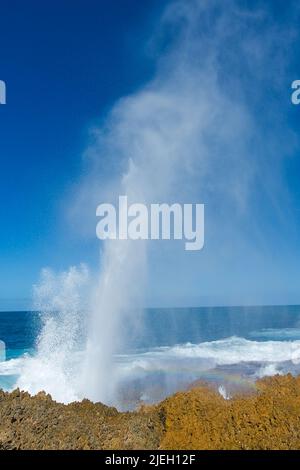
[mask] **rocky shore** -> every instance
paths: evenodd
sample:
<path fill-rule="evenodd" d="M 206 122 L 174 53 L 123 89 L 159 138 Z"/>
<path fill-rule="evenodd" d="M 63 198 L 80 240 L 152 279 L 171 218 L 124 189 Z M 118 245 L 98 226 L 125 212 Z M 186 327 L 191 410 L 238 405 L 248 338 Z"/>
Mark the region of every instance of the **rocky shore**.
<path fill-rule="evenodd" d="M 57 403 L 44 393 L 32 397 L 27 393 L 16 390 L 11 393 L 0 391 L 0 449 L 169 449 L 300 449 L 300 378 L 288 375 L 262 379 L 256 383 L 256 391 L 247 395 L 238 395 L 227 401 L 214 390 L 203 384 L 184 392 L 177 393 L 155 406 L 143 406 L 136 412 L 119 412 L 114 408 L 98 403 L 94 404 L 87 400 L 67 405 Z"/>

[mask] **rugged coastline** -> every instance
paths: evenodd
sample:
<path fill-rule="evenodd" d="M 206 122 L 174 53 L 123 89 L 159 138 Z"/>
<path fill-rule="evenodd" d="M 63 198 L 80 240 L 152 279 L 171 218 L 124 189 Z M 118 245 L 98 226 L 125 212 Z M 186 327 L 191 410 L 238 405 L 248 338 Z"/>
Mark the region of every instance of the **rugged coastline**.
<path fill-rule="evenodd" d="M 256 382 L 256 392 L 238 395 L 227 401 L 218 393 L 205 384 L 199 384 L 190 390 L 174 394 L 157 405 L 145 406 L 134 412 L 119 412 L 114 408 L 85 400 L 67 405 L 57 403 L 48 395 L 42 392 L 32 397 L 27 393 L 16 390 L 11 393 L 0 391 L 0 449 L 138 449 L 300 449 L 300 376 L 284 375 L 265 378 Z"/>

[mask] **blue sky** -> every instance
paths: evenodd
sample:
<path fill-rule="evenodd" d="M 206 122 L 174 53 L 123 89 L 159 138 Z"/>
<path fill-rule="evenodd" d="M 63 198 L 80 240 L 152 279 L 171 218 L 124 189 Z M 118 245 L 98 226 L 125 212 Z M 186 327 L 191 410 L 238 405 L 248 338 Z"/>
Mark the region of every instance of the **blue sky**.
<path fill-rule="evenodd" d="M 0 79 L 7 83 L 7 105 L 0 107 L 0 221 L 0 309 L 24 309 L 30 304 L 31 289 L 44 265 L 60 270 L 83 261 L 94 267 L 98 264 L 98 242 L 92 229 L 89 236 L 81 237 L 64 211 L 71 192 L 86 170 L 82 162 L 82 156 L 88 144 L 90 128 L 99 123 L 118 99 L 136 92 L 155 76 L 158 63 L 168 48 L 168 34 L 153 47 L 150 39 L 155 32 L 166 2 L 159 0 L 81 1 L 41 2 L 30 0 L 13 4 L 5 0 L 1 2 L 0 57 Z M 296 36 L 285 53 L 289 59 L 281 81 L 277 84 L 278 70 L 269 59 L 261 63 L 262 70 L 269 68 L 268 73 L 254 81 L 249 78 L 249 106 L 269 143 L 268 148 L 286 141 L 286 148 L 280 144 L 278 151 L 288 155 L 279 164 L 280 188 L 285 194 L 272 204 L 270 194 L 279 188 L 272 180 L 265 193 L 262 188 L 267 186 L 272 165 L 259 168 L 266 185 L 251 187 L 256 211 L 249 210 L 240 221 L 251 232 L 251 216 L 259 222 L 259 236 L 249 237 L 257 247 L 257 258 L 247 254 L 249 240 L 241 234 L 242 240 L 233 241 L 226 253 L 226 259 L 219 263 L 207 251 L 192 257 L 162 259 L 152 255 L 148 304 L 185 305 L 198 304 L 208 299 L 208 303 L 300 303 L 300 184 L 300 160 L 297 139 L 300 123 L 300 109 L 290 104 L 290 86 L 292 81 L 300 78 L 300 41 Z M 292 32 L 297 25 L 295 2 L 275 2 L 270 10 L 273 26 Z M 250 2 L 252 12 L 260 9 L 261 2 Z M 247 82 L 241 71 L 237 78 Z M 176 31 L 171 30 L 170 37 L 176 37 Z M 233 54 L 231 68 L 236 66 Z M 267 21 L 262 27 L 270 28 Z"/>
<path fill-rule="evenodd" d="M 60 203 L 70 182 L 77 177 L 81 169 L 81 154 L 87 142 L 89 126 L 104 113 L 117 98 L 131 92 L 151 75 L 153 64 L 146 58 L 143 46 L 148 37 L 150 28 L 162 2 L 125 0 L 121 2 L 101 1 L 75 1 L 70 8 L 70 1 L 43 3 L 31 0 L 13 5 L 8 1 L 1 2 L 1 29 L 0 33 L 1 55 L 0 63 L 1 77 L 7 83 L 7 105 L 0 108 L 0 155 L 1 161 L 0 188 L 1 200 L 0 213 L 2 229 L 0 235 L 0 302 L 14 305 L 18 299 L 30 298 L 32 283 L 36 281 L 41 267 L 46 264 L 59 268 L 90 256 L 84 249 L 76 255 L 64 239 L 64 228 L 57 229 L 60 215 Z"/>

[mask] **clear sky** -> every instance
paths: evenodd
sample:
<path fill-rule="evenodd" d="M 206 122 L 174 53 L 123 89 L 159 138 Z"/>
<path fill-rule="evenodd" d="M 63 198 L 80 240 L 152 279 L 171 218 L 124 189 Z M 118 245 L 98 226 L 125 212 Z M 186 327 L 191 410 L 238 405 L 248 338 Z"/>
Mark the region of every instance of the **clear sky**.
<path fill-rule="evenodd" d="M 162 2 L 125 0 L 118 2 L 92 0 L 72 2 L 72 7 L 69 1 L 44 2 L 34 1 L 12 3 L 4 0 L 1 4 L 0 55 L 0 75 L 7 85 L 7 105 L 0 107 L 0 156 L 1 160 L 0 187 L 1 198 L 0 213 L 1 226 L 0 239 L 0 302 L 9 304 L 31 296 L 31 286 L 37 279 L 40 268 L 45 264 L 60 268 L 91 256 L 78 246 L 75 251 L 64 238 L 64 227 L 58 228 L 60 213 L 60 203 L 69 184 L 80 172 L 81 155 L 87 142 L 89 126 L 104 113 L 117 98 L 131 92 L 151 75 L 152 64 L 145 56 L 143 46 L 149 35 L 149 28 Z"/>
<path fill-rule="evenodd" d="M 167 48 L 168 37 L 153 46 L 150 40 L 154 33 L 167 1 L 157 0 L 109 0 L 15 1 L 2 0 L 0 7 L 0 78 L 7 84 L 7 104 L 0 107 L 0 228 L 0 310 L 21 309 L 29 307 L 32 286 L 38 279 L 40 270 L 46 265 L 60 271 L 83 261 L 95 268 L 98 263 L 99 243 L 93 230 L 82 238 L 63 211 L 85 170 L 81 160 L 89 141 L 89 130 L 102 120 L 117 100 L 140 89 L 155 76 L 158 62 Z M 248 232 L 248 237 L 235 232 L 237 240 L 226 241 L 226 255 L 219 263 L 209 252 L 209 240 L 214 238 L 213 248 L 216 236 L 208 214 L 207 250 L 191 258 L 166 260 L 166 265 L 154 255 L 150 264 L 149 304 L 176 305 L 196 305 L 202 303 L 300 303 L 300 158 L 298 140 L 300 125 L 300 109 L 290 104 L 291 82 L 300 78 L 300 41 L 296 33 L 298 17 L 295 1 L 275 1 L 269 9 L 273 25 L 265 24 L 279 39 L 283 29 L 292 36 L 280 61 L 288 60 L 283 72 L 262 55 L 261 69 L 268 68 L 268 74 L 261 74 L 256 80 L 237 74 L 247 84 L 252 115 L 256 115 L 261 134 L 266 136 L 271 159 L 272 152 L 286 153 L 280 163 L 262 160 L 258 176 L 251 182 L 249 210 L 238 223 Z M 274 197 L 279 188 L 269 176 L 275 166 L 280 180 L 280 198 Z M 266 2 L 249 2 L 253 14 Z M 235 71 L 234 50 L 231 63 L 222 70 L 230 75 L 229 65 Z M 254 225 L 260 225 L 257 236 L 251 232 Z M 220 230 L 218 242 L 221 246 L 225 239 Z M 253 28 L 253 37 L 261 33 Z M 176 36 L 176 31 L 171 31 L 170 36 Z M 269 180 L 268 191 L 263 191 Z M 277 76 L 283 73 L 279 84 Z M 256 94 L 258 86 L 262 91 Z M 253 152 L 257 152 L 256 142 Z"/>

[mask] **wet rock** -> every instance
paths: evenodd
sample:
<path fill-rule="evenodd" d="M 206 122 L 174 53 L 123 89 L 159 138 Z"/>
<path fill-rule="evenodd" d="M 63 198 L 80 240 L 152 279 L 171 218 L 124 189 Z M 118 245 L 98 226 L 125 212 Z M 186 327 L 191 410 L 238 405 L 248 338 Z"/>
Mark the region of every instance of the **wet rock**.
<path fill-rule="evenodd" d="M 67 405 L 57 403 L 48 395 L 42 392 L 33 397 L 19 390 L 7 394 L 0 390 L 0 449 L 173 449 L 300 449 L 300 378 L 287 375 L 263 379 L 256 383 L 256 392 L 244 395 L 240 394 L 229 400 L 225 400 L 217 391 L 201 383 L 185 392 L 180 392 L 153 406 L 141 406 L 138 411 L 122 413 L 115 408 L 85 400 Z"/>

